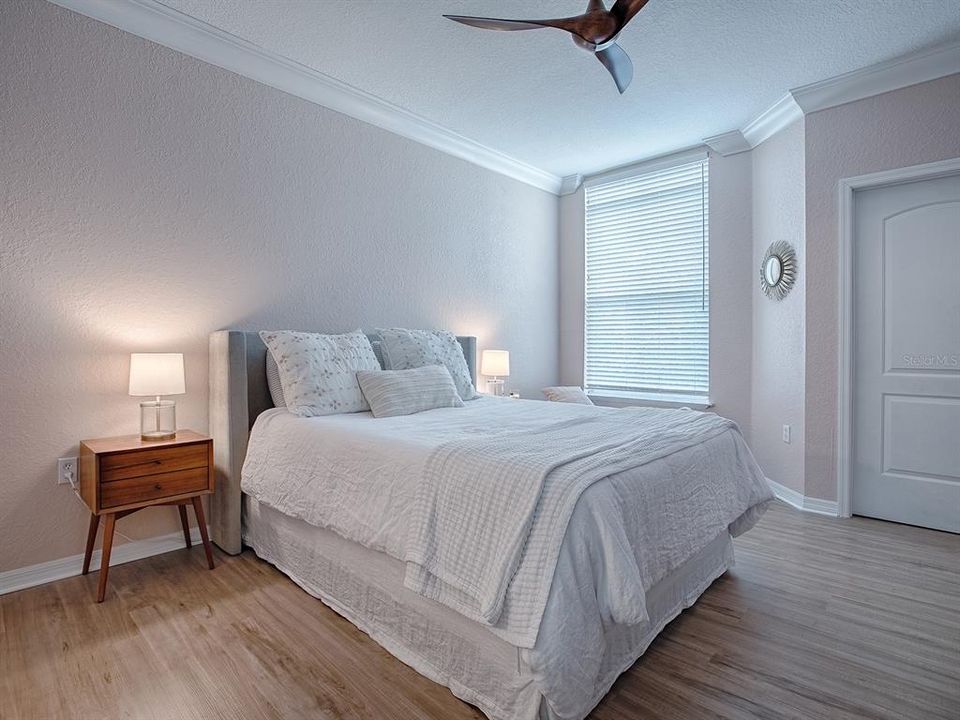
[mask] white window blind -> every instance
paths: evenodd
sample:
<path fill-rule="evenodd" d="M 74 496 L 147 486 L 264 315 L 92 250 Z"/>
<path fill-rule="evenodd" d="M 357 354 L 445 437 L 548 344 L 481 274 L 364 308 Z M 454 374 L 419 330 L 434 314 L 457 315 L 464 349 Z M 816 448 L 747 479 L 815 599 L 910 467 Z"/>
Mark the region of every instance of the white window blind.
<path fill-rule="evenodd" d="M 708 163 L 703 159 L 586 187 L 585 194 L 586 209 L 585 386 L 589 392 L 615 396 L 646 395 L 709 397 Z"/>

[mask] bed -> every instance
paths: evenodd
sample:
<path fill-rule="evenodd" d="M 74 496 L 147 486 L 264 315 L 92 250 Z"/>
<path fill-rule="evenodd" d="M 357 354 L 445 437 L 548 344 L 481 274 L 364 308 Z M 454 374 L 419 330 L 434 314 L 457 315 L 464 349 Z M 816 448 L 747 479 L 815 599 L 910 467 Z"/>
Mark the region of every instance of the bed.
<path fill-rule="evenodd" d="M 369 635 L 392 654 L 496 720 L 577 720 L 586 716 L 622 672 L 633 664 L 667 623 L 692 603 L 734 563 L 731 535 L 750 529 L 773 496 L 735 426 L 717 424 L 680 450 L 651 454 L 649 460 L 589 482 L 573 501 L 545 573 L 549 574 L 535 624 L 523 621 L 523 598 L 511 589 L 536 575 L 525 560 L 536 542 L 525 540 L 518 565 L 507 568 L 512 581 L 495 616 L 485 617 L 411 584 L 409 517 L 423 487 L 429 460 L 454 437 L 482 436 L 490 428 L 499 428 L 496 445 L 510 451 L 510 436 L 519 437 L 546 420 L 581 431 L 580 417 L 623 420 L 619 410 L 498 398 L 471 400 L 461 408 L 444 408 L 397 418 L 373 418 L 368 412 L 302 419 L 272 406 L 265 379 L 266 348 L 257 333 L 219 331 L 210 338 L 210 423 L 214 439 L 217 490 L 211 501 L 211 534 L 225 552 L 238 553 L 244 544 Z M 475 380 L 476 339 L 458 338 Z M 630 492 L 629 508 L 648 508 L 621 519 Z M 643 537 L 644 553 L 633 551 Z"/>

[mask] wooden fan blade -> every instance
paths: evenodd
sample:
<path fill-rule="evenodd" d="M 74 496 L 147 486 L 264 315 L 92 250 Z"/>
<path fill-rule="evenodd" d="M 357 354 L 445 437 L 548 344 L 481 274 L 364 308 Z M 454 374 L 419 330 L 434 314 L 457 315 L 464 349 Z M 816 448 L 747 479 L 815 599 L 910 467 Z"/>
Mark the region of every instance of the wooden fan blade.
<path fill-rule="evenodd" d="M 488 30 L 511 31 L 540 29 L 546 27 L 564 30 L 588 42 L 593 42 L 584 36 L 578 23 L 582 19 L 578 17 L 568 18 L 533 20 L 518 20 L 452 15 L 443 15 L 443 17 L 463 24 Z"/>
<path fill-rule="evenodd" d="M 553 26 L 549 24 L 552 21 L 535 21 L 500 19 L 468 16 L 450 15 L 442 15 L 446 18 L 470 26 L 489 30 L 512 31 L 540 29 Z"/>
<path fill-rule="evenodd" d="M 619 27 L 618 32 L 646 5 L 649 0 L 616 0 L 614 6 L 610 9 L 610 13 L 616 18 Z"/>
<path fill-rule="evenodd" d="M 626 53 L 616 42 L 603 49 L 594 53 L 598 59 L 610 73 L 616 83 L 619 93 L 623 94 L 630 84 L 633 77 L 633 63 Z"/>

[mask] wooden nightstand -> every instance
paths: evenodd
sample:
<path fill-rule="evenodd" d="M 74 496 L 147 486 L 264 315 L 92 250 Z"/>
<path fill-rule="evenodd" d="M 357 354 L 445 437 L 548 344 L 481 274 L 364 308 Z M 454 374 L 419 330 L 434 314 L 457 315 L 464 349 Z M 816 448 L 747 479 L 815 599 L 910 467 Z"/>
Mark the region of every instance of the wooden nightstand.
<path fill-rule="evenodd" d="M 158 505 L 177 505 L 187 549 L 191 544 L 186 506 L 192 503 L 199 527 L 209 568 L 215 568 L 200 496 L 214 492 L 213 439 L 189 430 L 178 430 L 175 440 L 144 442 L 138 435 L 81 441 L 78 465 L 80 493 L 91 514 L 82 573 L 87 575 L 101 516 L 105 516 L 105 523 L 97 598 L 98 603 L 104 600 L 116 520 L 146 507 Z"/>

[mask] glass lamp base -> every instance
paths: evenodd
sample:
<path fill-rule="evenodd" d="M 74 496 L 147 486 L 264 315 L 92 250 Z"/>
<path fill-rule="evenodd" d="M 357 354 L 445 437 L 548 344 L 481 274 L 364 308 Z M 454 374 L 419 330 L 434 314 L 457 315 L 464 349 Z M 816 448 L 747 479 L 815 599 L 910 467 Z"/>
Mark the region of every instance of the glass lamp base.
<path fill-rule="evenodd" d="M 488 394 L 498 397 L 502 397 L 504 394 L 504 389 L 505 383 L 503 378 L 493 377 L 488 379 L 487 384 L 488 390 Z"/>
<path fill-rule="evenodd" d="M 141 441 L 159 441 L 176 439 L 175 401 L 165 400 L 140 402 Z"/>
<path fill-rule="evenodd" d="M 176 432 L 162 432 L 164 433 L 154 432 L 141 433 L 141 441 L 156 441 L 171 440 L 176 438 Z"/>

